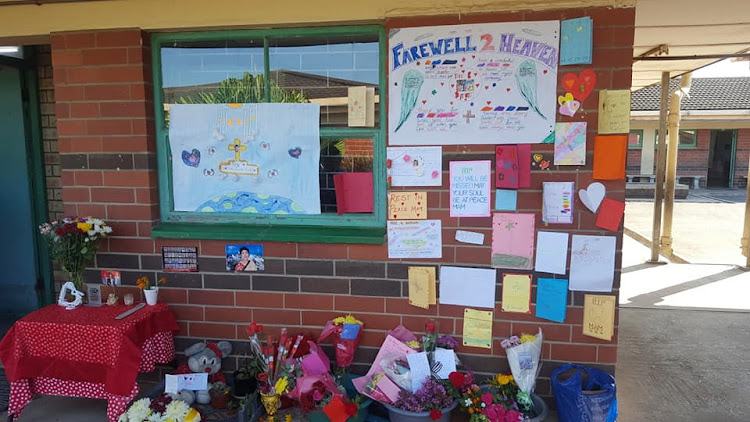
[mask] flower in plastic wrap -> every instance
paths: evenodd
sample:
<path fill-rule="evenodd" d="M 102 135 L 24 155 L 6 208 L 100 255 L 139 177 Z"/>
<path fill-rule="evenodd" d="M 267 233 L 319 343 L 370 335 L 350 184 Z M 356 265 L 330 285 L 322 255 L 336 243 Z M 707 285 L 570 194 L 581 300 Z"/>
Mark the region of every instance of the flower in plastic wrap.
<path fill-rule="evenodd" d="M 321 334 L 318 339 L 318 343 L 330 336 L 334 344 L 336 363 L 339 368 L 348 368 L 351 364 L 362 335 L 363 327 L 363 323 L 350 315 L 338 317 L 326 323 Z"/>
<path fill-rule="evenodd" d="M 511 344 L 506 348 L 504 340 L 502 344 L 505 349 L 509 364 L 515 381 L 520 389 L 517 399 L 518 403 L 525 410 L 530 409 L 532 405 L 530 394 L 534 389 L 536 380 L 540 367 L 540 360 L 543 338 L 541 328 L 537 335 L 523 334 L 520 339 L 514 336 L 507 340 Z"/>

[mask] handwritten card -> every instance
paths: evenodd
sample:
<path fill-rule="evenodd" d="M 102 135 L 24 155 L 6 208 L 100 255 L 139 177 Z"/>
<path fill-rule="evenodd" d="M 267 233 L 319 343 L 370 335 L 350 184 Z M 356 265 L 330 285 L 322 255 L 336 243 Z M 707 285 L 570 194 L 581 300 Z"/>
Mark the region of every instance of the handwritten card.
<path fill-rule="evenodd" d="M 615 302 L 616 297 L 608 295 L 592 295 L 586 294 L 584 298 L 583 334 L 592 337 L 608 341 L 611 341 L 614 334 Z"/>
<path fill-rule="evenodd" d="M 389 180 L 392 186 L 442 186 L 442 147 L 389 147 L 387 150 L 387 168 Z"/>
<path fill-rule="evenodd" d="M 531 269 L 533 265 L 535 214 L 494 213 L 492 227 L 491 265 L 496 268 Z"/>
<path fill-rule="evenodd" d="M 374 127 L 375 108 L 374 101 L 375 96 L 374 87 L 368 87 L 363 86 L 359 87 L 348 87 L 348 126 L 353 127 Z"/>
<path fill-rule="evenodd" d="M 543 182 L 543 198 L 542 221 L 545 224 L 573 224 L 573 208 L 574 182 Z"/>
<path fill-rule="evenodd" d="M 484 308 L 494 308 L 495 304 L 496 278 L 497 274 L 495 269 L 487 269 L 445 266 L 441 266 L 440 271 L 440 303 L 444 304 L 479 307 Z"/>
<path fill-rule="evenodd" d="M 389 258 L 442 258 L 441 220 L 391 220 L 387 222 L 388 244 L 388 252 Z"/>
<path fill-rule="evenodd" d="M 570 274 L 570 290 L 577 291 L 611 292 L 614 274 L 616 240 L 615 236 L 594 236 L 572 235 Z"/>
<path fill-rule="evenodd" d="M 411 381 L 411 391 L 415 392 L 421 389 L 424 383 L 431 375 L 430 365 L 427 356 L 427 352 L 416 353 L 407 355 L 407 360 L 409 365 Z"/>
<path fill-rule="evenodd" d="M 629 90 L 600 90 L 599 95 L 598 128 L 598 134 L 625 134 L 629 133 L 630 127 L 630 107 L 631 91 Z"/>
<path fill-rule="evenodd" d="M 554 165 L 585 165 L 586 157 L 586 140 L 587 122 L 567 122 L 565 123 L 556 123 L 555 138 Z"/>
<path fill-rule="evenodd" d="M 496 159 L 496 177 L 495 188 L 516 189 L 519 187 L 519 160 L 517 148 L 515 145 L 500 145 L 495 147 L 497 152 L 495 153 Z"/>
<path fill-rule="evenodd" d="M 531 275 L 525 274 L 504 274 L 502 286 L 502 303 L 501 308 L 503 312 L 530 313 L 531 283 L 532 279 Z"/>
<path fill-rule="evenodd" d="M 569 233 L 537 231 L 535 271 L 563 275 L 566 273 L 566 267 L 568 252 Z"/>
<path fill-rule="evenodd" d="M 568 279 L 537 278 L 536 317 L 561 323 L 565 320 L 567 304 L 568 284 Z"/>
<path fill-rule="evenodd" d="M 436 288 L 435 267 L 408 267 L 409 296 L 409 304 L 428 310 L 430 304 L 436 304 Z"/>
<path fill-rule="evenodd" d="M 483 311 L 467 308 L 464 311 L 463 340 L 463 346 L 491 349 L 492 339 L 493 311 Z"/>
<path fill-rule="evenodd" d="M 598 227 L 613 231 L 618 231 L 621 222 L 623 218 L 625 207 L 625 203 L 605 198 L 601 203 L 595 224 Z"/>
<path fill-rule="evenodd" d="M 592 31 L 593 23 L 591 17 L 583 17 L 575 19 L 561 21 L 560 55 L 560 65 L 587 64 L 592 64 Z"/>
<path fill-rule="evenodd" d="M 388 218 L 394 220 L 427 219 L 427 192 L 395 192 L 391 191 L 389 195 L 389 211 Z"/>
<path fill-rule="evenodd" d="M 455 240 L 460 241 L 458 242 L 480 245 L 484 244 L 485 235 L 481 233 L 467 231 L 461 230 L 457 230 L 455 236 Z"/>
<path fill-rule="evenodd" d="M 515 211 L 517 208 L 517 190 L 511 190 L 497 189 L 496 192 L 495 209 L 500 210 Z"/>
<path fill-rule="evenodd" d="M 169 374 L 165 375 L 165 392 L 170 393 L 176 393 L 184 389 L 193 390 L 204 390 L 208 388 L 208 373 L 189 373 L 185 374 L 173 375 Z"/>
<path fill-rule="evenodd" d="M 490 192 L 491 186 L 490 181 L 491 165 L 491 161 L 452 161 L 450 164 L 450 217 L 484 217 L 490 215 Z"/>
<path fill-rule="evenodd" d="M 456 356 L 454 351 L 450 349 L 436 348 L 434 355 L 434 361 L 440 364 L 435 366 L 439 368 L 434 374 L 440 379 L 447 379 L 451 373 L 456 371 Z"/>

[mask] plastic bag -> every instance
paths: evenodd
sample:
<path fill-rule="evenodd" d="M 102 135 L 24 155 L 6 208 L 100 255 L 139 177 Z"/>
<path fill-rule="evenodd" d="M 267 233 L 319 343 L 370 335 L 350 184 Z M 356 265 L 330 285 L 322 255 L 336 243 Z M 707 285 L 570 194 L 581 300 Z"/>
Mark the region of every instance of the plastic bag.
<path fill-rule="evenodd" d="M 610 374 L 598 369 L 571 364 L 561 366 L 551 374 L 551 382 L 557 406 L 559 422 L 614 422 L 618 417 L 615 379 Z"/>

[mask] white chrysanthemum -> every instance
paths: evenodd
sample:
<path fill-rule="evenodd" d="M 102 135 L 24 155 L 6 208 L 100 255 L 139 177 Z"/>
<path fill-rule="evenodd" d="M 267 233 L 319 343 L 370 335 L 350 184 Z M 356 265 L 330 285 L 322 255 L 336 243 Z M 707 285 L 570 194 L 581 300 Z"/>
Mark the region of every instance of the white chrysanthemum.
<path fill-rule="evenodd" d="M 190 406 L 185 402 L 181 400 L 174 400 L 166 406 L 166 409 L 164 415 L 167 418 L 171 418 L 177 421 L 182 421 L 186 416 L 190 410 Z"/>
<path fill-rule="evenodd" d="M 150 398 L 143 398 L 133 403 L 127 413 L 128 418 L 133 421 L 142 421 L 147 420 L 150 412 L 149 406 L 150 406 Z"/>
<path fill-rule="evenodd" d="M 128 412 L 124 413 L 118 418 L 118 422 L 129 422 L 127 414 L 127 413 Z"/>
<path fill-rule="evenodd" d="M 147 421 L 150 422 L 164 422 L 165 420 L 164 416 L 161 413 L 157 412 L 152 413 L 154 414 L 149 415 Z"/>
<path fill-rule="evenodd" d="M 107 233 L 111 233 L 112 231 L 112 227 L 110 226 L 105 226 L 104 228 L 104 232 Z"/>

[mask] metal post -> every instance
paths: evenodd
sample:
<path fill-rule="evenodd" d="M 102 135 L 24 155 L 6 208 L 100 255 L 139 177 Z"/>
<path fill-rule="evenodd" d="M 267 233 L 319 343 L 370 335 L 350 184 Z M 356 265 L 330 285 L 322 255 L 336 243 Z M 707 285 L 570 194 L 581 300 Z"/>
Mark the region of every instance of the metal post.
<path fill-rule="evenodd" d="M 654 206 L 651 253 L 651 259 L 647 262 L 654 263 L 659 263 L 661 223 L 662 209 L 662 205 L 664 194 L 664 186 L 666 159 L 666 143 L 667 121 L 667 104 L 669 92 L 670 72 L 662 72 L 661 85 L 660 112 L 660 120 L 657 147 L 656 168 L 655 175 Z"/>
<path fill-rule="evenodd" d="M 750 269 L 750 162 L 748 166 L 748 170 L 747 187 L 746 185 L 747 193 L 746 198 L 745 217 L 743 233 L 743 237 L 741 241 L 742 247 L 742 252 L 746 259 L 746 263 L 745 265 L 746 269 Z"/>

